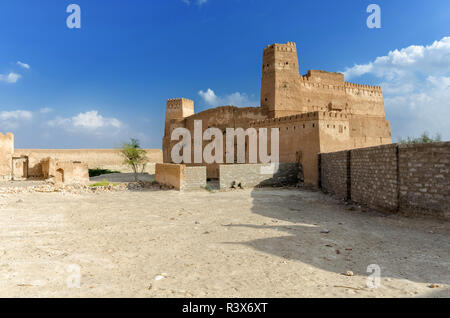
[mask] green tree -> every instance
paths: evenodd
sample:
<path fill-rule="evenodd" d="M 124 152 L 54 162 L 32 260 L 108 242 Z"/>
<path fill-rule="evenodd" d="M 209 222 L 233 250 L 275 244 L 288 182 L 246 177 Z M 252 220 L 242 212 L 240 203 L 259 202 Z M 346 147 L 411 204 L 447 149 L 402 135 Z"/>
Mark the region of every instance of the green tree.
<path fill-rule="evenodd" d="M 140 148 L 140 144 L 138 140 L 131 138 L 131 141 L 128 143 L 123 143 L 121 150 L 121 154 L 123 155 L 124 159 L 124 163 L 130 166 L 133 171 L 135 180 L 137 183 L 138 179 L 138 173 L 143 173 L 145 169 L 148 160 L 146 155 L 147 155 L 146 151 Z"/>
<path fill-rule="evenodd" d="M 428 132 L 424 132 L 421 136 L 416 138 L 408 137 L 406 139 L 400 138 L 399 142 L 402 144 L 413 144 L 424 143 L 441 142 L 442 140 L 441 134 L 437 133 L 434 138 L 429 136 Z"/>

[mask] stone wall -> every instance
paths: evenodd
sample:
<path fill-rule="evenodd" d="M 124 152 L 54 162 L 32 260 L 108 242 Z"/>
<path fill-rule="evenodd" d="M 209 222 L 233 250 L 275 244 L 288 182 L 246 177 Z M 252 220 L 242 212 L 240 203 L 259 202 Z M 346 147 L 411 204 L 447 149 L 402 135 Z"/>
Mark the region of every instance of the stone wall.
<path fill-rule="evenodd" d="M 130 168 L 123 164 L 123 158 L 118 149 L 15 149 L 15 157 L 28 156 L 29 160 L 29 164 L 28 173 L 30 177 L 41 177 L 41 173 L 42 169 L 40 165 L 41 160 L 50 157 L 55 158 L 61 161 L 80 161 L 88 164 L 89 169 L 106 169 L 123 172 L 132 172 Z M 162 163 L 162 151 L 159 149 L 145 149 L 147 152 L 147 157 L 149 161 L 146 168 L 146 172 L 153 174 L 155 171 L 155 163 Z"/>
<path fill-rule="evenodd" d="M 399 197 L 400 211 L 404 211 L 412 213 L 416 213 L 437 214 L 445 218 L 450 219 L 450 176 L 449 172 L 450 162 L 450 142 L 444 142 L 440 143 L 411 145 L 399 145 L 399 176 L 400 190 Z"/>
<path fill-rule="evenodd" d="M 250 188 L 258 186 L 283 185 L 293 185 L 297 183 L 298 171 L 298 164 L 294 163 L 280 163 L 279 166 L 278 171 L 274 172 L 274 171 L 270 164 L 228 164 L 220 165 L 219 170 L 219 184 L 220 190 L 226 190 L 231 188 L 234 183 L 237 187 L 240 183 L 243 188 Z"/>
<path fill-rule="evenodd" d="M 0 181 L 5 180 L 11 180 L 12 176 L 12 158 L 14 151 L 14 135 L 11 133 L 7 133 L 4 135 L 0 132 Z"/>
<path fill-rule="evenodd" d="M 204 166 L 201 166 L 197 167 L 186 167 L 185 170 L 185 178 L 182 189 L 187 191 L 192 190 L 194 190 L 205 189 L 207 182 L 206 167 Z"/>
<path fill-rule="evenodd" d="M 320 177 L 319 183 L 325 192 L 334 193 L 339 197 L 344 198 L 378 209 L 394 212 L 399 211 L 406 214 L 425 214 L 450 220 L 450 184 L 449 180 L 450 154 L 450 141 L 441 143 L 401 145 L 394 144 L 319 155 Z M 345 189 L 349 195 L 344 197 Z M 343 173 L 347 168 L 347 174 Z"/>
<path fill-rule="evenodd" d="M 177 190 L 182 191 L 199 190 L 206 187 L 206 166 L 190 167 L 186 167 L 186 165 L 178 164 L 156 164 L 155 181 L 160 184 L 170 186 Z"/>
<path fill-rule="evenodd" d="M 374 208 L 379 208 L 385 210 L 393 211 L 397 210 L 398 203 L 397 163 L 397 146 L 394 144 L 375 147 L 350 150 L 350 168 L 351 200 L 363 203 Z"/>
<path fill-rule="evenodd" d="M 333 194 L 343 199 L 348 199 L 349 195 L 349 184 L 348 180 L 349 167 L 348 163 L 349 157 L 349 151 L 341 151 L 339 152 L 320 154 L 320 165 L 321 185 L 320 185 L 324 192 Z"/>

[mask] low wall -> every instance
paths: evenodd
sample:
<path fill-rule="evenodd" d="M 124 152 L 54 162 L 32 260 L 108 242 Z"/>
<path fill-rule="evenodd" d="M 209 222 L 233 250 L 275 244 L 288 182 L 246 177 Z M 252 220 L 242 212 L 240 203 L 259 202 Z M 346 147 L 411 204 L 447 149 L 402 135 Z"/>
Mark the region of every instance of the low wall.
<path fill-rule="evenodd" d="M 161 164 L 157 163 L 155 169 L 155 181 L 160 184 L 174 187 L 177 190 L 181 190 L 182 182 L 183 177 L 184 179 L 184 170 L 185 166 L 177 164 Z"/>
<path fill-rule="evenodd" d="M 203 189 L 206 187 L 207 183 L 207 172 L 206 167 L 201 166 L 199 167 L 186 167 L 185 170 L 185 178 L 184 183 L 182 187 L 183 190 L 196 190 Z"/>
<path fill-rule="evenodd" d="M 155 181 L 161 184 L 171 186 L 175 189 L 181 191 L 199 190 L 206 187 L 206 166 L 190 167 L 186 167 L 186 165 L 178 164 L 165 164 L 157 163 L 155 170 Z"/>
<path fill-rule="evenodd" d="M 349 168 L 348 164 L 349 156 L 349 151 L 339 151 L 341 152 L 319 154 L 321 158 L 320 163 L 320 167 L 321 183 L 320 185 L 324 192 L 333 194 L 340 198 L 345 199 L 349 199 L 349 189 L 348 178 Z"/>
<path fill-rule="evenodd" d="M 89 178 L 88 165 L 85 163 L 69 161 L 65 161 L 61 162 L 51 158 L 46 158 L 41 163 L 43 176 L 45 179 L 52 178 L 57 182 L 60 182 L 68 184 L 83 183 L 88 183 L 90 179 Z"/>
<path fill-rule="evenodd" d="M 351 200 L 363 203 L 369 206 L 385 210 L 394 211 L 398 210 L 397 152 L 397 144 L 393 144 L 367 148 L 350 150 L 350 186 Z"/>
<path fill-rule="evenodd" d="M 89 169 L 106 169 L 123 172 L 132 172 L 128 166 L 123 164 L 123 158 L 118 149 L 15 149 L 15 156 L 29 156 L 29 166 L 28 173 L 30 177 L 41 177 L 41 173 L 42 169 L 40 165 L 40 160 L 50 157 L 55 158 L 61 161 L 80 161 L 88 164 Z M 146 172 L 153 174 L 155 171 L 155 163 L 162 163 L 162 151 L 158 149 L 145 149 L 147 152 L 147 157 L 149 161 L 146 167 Z"/>
<path fill-rule="evenodd" d="M 236 186 L 240 183 L 243 188 L 250 188 L 258 186 L 283 185 L 292 185 L 297 183 L 298 179 L 298 164 L 294 163 L 280 163 L 279 166 L 278 171 L 270 173 L 270 165 L 266 164 L 225 164 L 219 166 L 219 184 L 220 190 L 230 189 L 234 183 Z M 265 173 L 261 173 L 263 167 L 269 170 Z"/>
<path fill-rule="evenodd" d="M 402 145 L 393 144 L 319 155 L 320 177 L 320 182 L 323 192 L 334 193 L 339 196 L 375 208 L 395 212 L 399 211 L 408 214 L 426 214 L 445 219 L 450 219 L 450 141 L 437 143 Z"/>
<path fill-rule="evenodd" d="M 450 165 L 450 142 L 445 143 L 438 143 L 414 145 L 399 145 L 399 180 L 400 186 L 399 199 L 400 211 L 404 212 L 434 214 L 437 214 L 450 219 L 450 177 L 449 173 Z"/>

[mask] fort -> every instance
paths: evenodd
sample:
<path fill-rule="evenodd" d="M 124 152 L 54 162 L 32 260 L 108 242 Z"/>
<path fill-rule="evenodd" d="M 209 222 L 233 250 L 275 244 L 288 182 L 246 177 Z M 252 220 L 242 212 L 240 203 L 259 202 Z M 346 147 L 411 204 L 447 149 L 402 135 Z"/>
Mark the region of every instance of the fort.
<path fill-rule="evenodd" d="M 279 159 L 281 163 L 297 163 L 303 176 L 301 178 L 307 184 L 318 186 L 318 165 L 317 154 L 388 144 L 392 143 L 389 123 L 385 118 L 385 111 L 382 90 L 379 86 L 362 85 L 346 82 L 343 74 L 310 69 L 305 76 L 300 75 L 296 44 L 290 41 L 285 44 L 275 44 L 267 46 L 263 53 L 260 107 L 248 107 L 222 106 L 195 113 L 193 101 L 185 98 L 171 99 L 167 100 L 166 109 L 165 128 L 163 140 L 163 159 L 165 163 L 173 163 L 170 150 L 178 142 L 171 140 L 172 131 L 179 127 L 187 128 L 193 136 L 194 121 L 202 120 L 204 130 L 213 127 L 221 129 L 225 134 L 226 128 L 279 128 Z M 207 176 L 211 179 L 219 178 L 219 165 L 203 163 L 207 168 Z"/>

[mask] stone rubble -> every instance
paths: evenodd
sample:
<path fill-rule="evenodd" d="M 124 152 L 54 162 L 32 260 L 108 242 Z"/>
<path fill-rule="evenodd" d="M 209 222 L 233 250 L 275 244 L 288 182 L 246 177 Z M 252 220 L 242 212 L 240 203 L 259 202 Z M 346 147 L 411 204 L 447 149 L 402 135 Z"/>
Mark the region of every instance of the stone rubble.
<path fill-rule="evenodd" d="M 72 185 L 56 183 L 50 181 L 42 184 L 24 187 L 0 187 L 0 196 L 4 195 L 32 193 L 54 193 L 71 194 L 94 193 L 112 192 L 121 191 L 138 191 L 149 190 L 153 191 L 160 190 L 170 190 L 171 187 L 164 186 L 154 182 L 147 182 L 141 181 L 135 182 L 112 184 L 112 183 L 107 186 L 90 186 L 86 184 L 70 184 Z"/>

